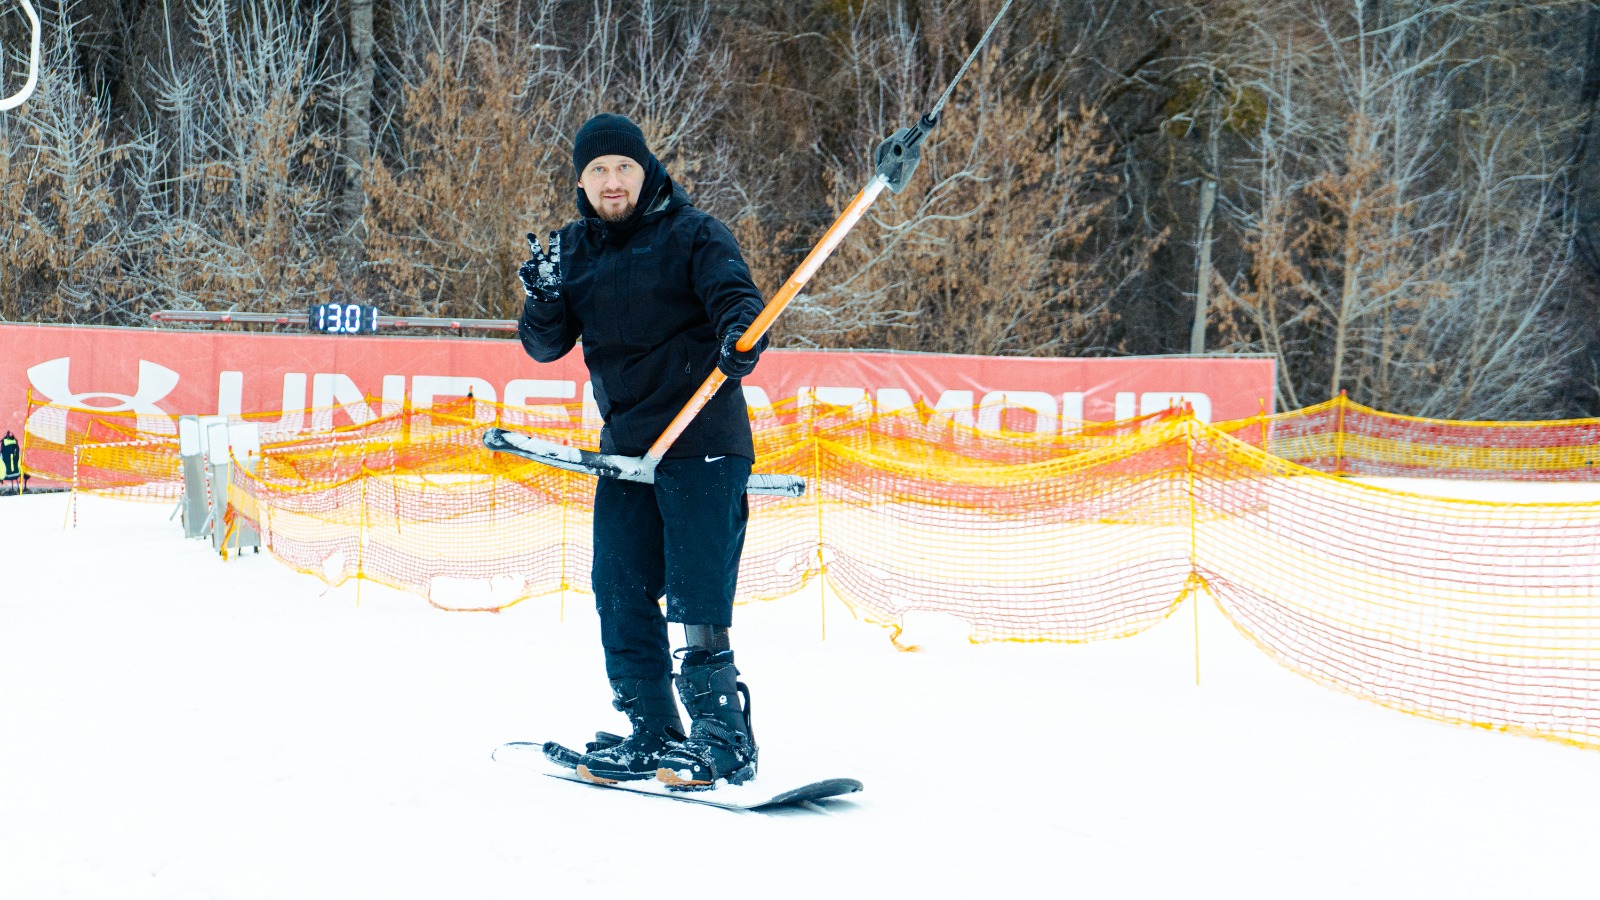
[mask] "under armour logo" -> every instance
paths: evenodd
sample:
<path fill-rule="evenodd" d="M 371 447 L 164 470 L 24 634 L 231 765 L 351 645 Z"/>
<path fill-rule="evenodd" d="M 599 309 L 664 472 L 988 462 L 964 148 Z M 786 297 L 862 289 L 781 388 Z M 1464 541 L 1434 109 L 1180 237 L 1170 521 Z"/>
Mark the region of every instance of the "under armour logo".
<path fill-rule="evenodd" d="M 138 381 L 134 395 L 93 391 L 74 393 L 70 386 L 70 357 L 62 357 L 33 366 L 27 370 L 29 381 L 50 405 L 36 410 L 25 423 L 25 430 L 43 440 L 58 443 L 65 443 L 68 408 L 106 413 L 130 411 L 137 415 L 137 430 L 142 433 L 168 435 L 176 434 L 176 427 L 171 416 L 156 405 L 175 388 L 180 378 L 177 372 L 152 362 L 140 359 Z M 90 404 L 89 400 L 116 401 L 113 405 Z"/>

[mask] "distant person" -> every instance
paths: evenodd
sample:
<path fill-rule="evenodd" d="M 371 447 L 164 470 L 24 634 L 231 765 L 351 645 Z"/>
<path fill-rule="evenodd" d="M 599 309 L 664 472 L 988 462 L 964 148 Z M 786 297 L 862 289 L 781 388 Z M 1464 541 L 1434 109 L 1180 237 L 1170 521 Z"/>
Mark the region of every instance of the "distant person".
<path fill-rule="evenodd" d="M 20 444 L 11 431 L 7 430 L 3 438 L 0 438 L 0 462 L 3 462 L 4 472 L 4 482 L 19 482 L 13 489 L 18 493 L 21 489 Z"/>

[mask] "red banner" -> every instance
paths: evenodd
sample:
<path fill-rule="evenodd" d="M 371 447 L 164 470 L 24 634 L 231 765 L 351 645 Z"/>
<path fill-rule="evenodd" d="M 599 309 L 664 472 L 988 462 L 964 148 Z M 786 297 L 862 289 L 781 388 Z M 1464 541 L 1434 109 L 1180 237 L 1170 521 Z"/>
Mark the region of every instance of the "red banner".
<path fill-rule="evenodd" d="M 588 378 L 578 351 L 553 364 L 534 363 L 514 339 L 301 335 L 0 324 L 0 427 L 22 436 L 29 388 L 36 401 L 135 413 L 144 432 L 172 433 L 171 415 L 283 411 L 280 434 L 366 421 L 408 401 L 419 406 L 469 394 L 486 401 L 538 406 L 587 398 Z M 1040 359 L 853 351 L 770 350 L 744 388 L 753 408 L 795 399 L 846 405 L 869 399 L 889 409 L 919 402 L 966 417 L 976 416 L 976 426 L 1047 432 L 1073 427 L 1075 421 L 1131 418 L 1187 401 L 1206 422 L 1245 418 L 1273 408 L 1274 362 L 1266 357 Z M 308 419 L 305 409 L 323 410 Z"/>

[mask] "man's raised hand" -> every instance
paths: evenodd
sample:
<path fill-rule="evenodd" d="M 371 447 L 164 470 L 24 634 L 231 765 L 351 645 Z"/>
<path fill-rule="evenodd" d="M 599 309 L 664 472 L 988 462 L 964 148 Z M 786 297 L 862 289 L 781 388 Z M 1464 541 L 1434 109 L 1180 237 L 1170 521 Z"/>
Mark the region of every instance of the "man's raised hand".
<path fill-rule="evenodd" d="M 526 236 L 532 256 L 520 266 L 518 273 L 528 299 L 544 302 L 555 302 L 559 300 L 562 281 L 560 266 L 560 232 L 552 232 L 549 239 L 549 252 L 544 251 L 535 235 L 529 232 Z"/>

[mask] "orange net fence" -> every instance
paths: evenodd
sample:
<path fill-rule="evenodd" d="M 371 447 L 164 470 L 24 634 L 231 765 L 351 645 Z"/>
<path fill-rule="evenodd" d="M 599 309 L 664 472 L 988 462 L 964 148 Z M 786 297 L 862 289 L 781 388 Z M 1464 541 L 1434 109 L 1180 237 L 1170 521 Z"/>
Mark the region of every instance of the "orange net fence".
<path fill-rule="evenodd" d="M 1509 422 L 1456 421 L 1413 417 L 1378 411 L 1341 397 L 1315 406 L 1263 418 L 1224 423 L 1218 427 L 1259 446 L 1262 425 L 1270 436 L 1266 447 L 1275 455 L 1306 467 L 1334 474 L 1365 476 L 1394 476 L 1486 480 L 1544 481 L 1600 481 L 1600 419 Z"/>
<path fill-rule="evenodd" d="M 1305 470 L 1277 457 L 1197 427 L 1193 437 L 1195 574 L 1238 630 L 1283 665 L 1320 683 L 1414 714 L 1600 748 L 1600 503 L 1493 503 L 1433 497 L 1386 490 Z"/>
<path fill-rule="evenodd" d="M 182 493 L 175 419 L 163 416 L 148 416 L 35 403 L 30 395 L 27 424 L 22 437 L 22 467 L 33 487 L 65 486 L 135 499 L 174 502 Z"/>
<path fill-rule="evenodd" d="M 1209 426 L 1180 411 L 1046 435 L 974 430 L 946 412 L 812 406 L 762 408 L 754 418 L 759 471 L 807 478 L 802 498 L 754 497 L 739 587 L 741 600 L 782 598 L 824 573 L 832 590 L 861 616 L 894 628 L 912 611 L 942 612 L 965 620 L 975 641 L 1089 641 L 1137 634 L 1164 620 L 1189 595 L 1204 590 L 1238 631 L 1289 669 L 1340 690 L 1417 715 L 1600 748 L 1600 503 L 1495 503 L 1437 498 L 1383 489 L 1327 473 L 1494 478 L 1584 478 L 1597 423 L 1455 423 L 1404 419 L 1337 401 L 1307 410 Z M 285 563 L 335 583 L 356 575 L 420 594 L 444 609 L 493 610 L 558 590 L 588 590 L 593 479 L 483 450 L 479 434 L 491 422 L 592 450 L 599 430 L 581 406 L 522 409 L 465 401 L 265 444 L 254 471 L 233 467 L 229 516 L 258 530 L 264 546 Z M 127 493 L 134 478 L 120 460 L 161 460 L 149 432 L 69 417 L 57 452 L 82 488 Z M 37 439 L 27 450 L 30 469 L 41 459 Z"/>

